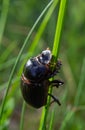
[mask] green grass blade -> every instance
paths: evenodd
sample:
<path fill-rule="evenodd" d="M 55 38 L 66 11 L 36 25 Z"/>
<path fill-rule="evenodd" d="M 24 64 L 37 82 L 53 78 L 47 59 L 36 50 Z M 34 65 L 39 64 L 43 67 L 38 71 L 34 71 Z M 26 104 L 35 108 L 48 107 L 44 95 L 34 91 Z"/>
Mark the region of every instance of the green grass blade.
<path fill-rule="evenodd" d="M 23 103 L 21 115 L 20 126 L 20 130 L 23 130 L 24 124 L 24 119 L 25 107 L 26 105 L 24 101 Z"/>
<path fill-rule="evenodd" d="M 4 62 L 5 60 L 6 62 L 6 60 L 10 55 L 12 52 L 17 46 L 18 45 L 14 43 L 16 42 L 12 42 L 5 50 L 1 55 L 0 58 L 0 64 Z"/>
<path fill-rule="evenodd" d="M 52 110 L 52 111 L 50 123 L 49 130 L 52 130 L 53 128 L 53 124 L 55 112 L 55 109 Z"/>
<path fill-rule="evenodd" d="M 56 6 L 57 2 L 56 0 L 54 3 L 53 1 L 53 3 L 46 14 L 41 24 L 40 25 L 40 26 L 33 40 L 33 41 L 28 49 L 28 53 L 29 51 L 27 58 L 25 58 L 25 60 L 23 62 L 21 67 L 19 71 L 19 76 L 21 74 L 23 67 L 29 57 L 31 57 L 36 48 L 41 37 L 43 33 L 50 18 Z"/>
<path fill-rule="evenodd" d="M 58 0 L 56 0 L 56 2 L 55 0 L 49 9 L 46 15 L 45 16 L 45 17 L 42 22 L 40 26 L 34 39 L 30 47 L 29 51 L 34 51 L 34 50 L 36 47 L 39 41 L 41 36 L 43 33 L 50 18 L 58 2 Z"/>
<path fill-rule="evenodd" d="M 73 109 L 68 111 L 65 118 L 64 119 L 61 127 L 60 130 L 64 130 L 67 123 L 67 121 L 68 123 L 70 119 L 75 117 L 74 116 L 74 115 L 77 110 L 85 110 L 85 106 L 78 106 L 80 97 L 82 93 L 83 88 L 85 79 L 85 58 L 84 58 L 82 67 L 81 72 L 79 83 L 77 93 L 75 97 L 74 105 L 75 105 Z M 76 106 L 78 107 L 75 107 Z"/>
<path fill-rule="evenodd" d="M 10 0 L 3 0 L 3 4 L 2 2 L 3 6 L 2 4 L 2 9 L 0 21 L 0 45 L 2 40 L 2 39 L 5 27 L 7 17 L 9 6 Z"/>
<path fill-rule="evenodd" d="M 13 58 L 12 58 L 4 63 L 1 63 L 0 66 L 0 71 L 4 70 L 2 69 L 7 69 L 7 68 L 12 66 L 15 62 L 17 58 L 15 57 Z M 27 56 L 27 54 L 23 54 L 21 57 L 20 61 L 24 60 Z"/>
<path fill-rule="evenodd" d="M 53 1 L 54 0 L 50 1 L 48 5 L 46 7 L 42 12 L 38 18 L 35 22 L 27 36 L 21 49 L 19 53 L 15 63 L 11 72 L 8 83 L 6 92 L 4 96 L 4 98 L 2 102 L 1 110 L 0 115 L 0 122 L 1 120 L 3 115 L 3 111 L 5 104 L 7 95 L 10 87 L 13 76 L 16 69 L 17 65 L 19 61 L 23 51 L 31 35 L 38 23 L 47 10 L 52 3 Z"/>
<path fill-rule="evenodd" d="M 46 26 L 48 21 L 49 21 L 50 18 L 52 13 L 56 6 L 57 2 L 56 3 L 56 4 L 52 4 L 52 5 L 48 11 L 43 21 L 40 26 L 34 39 L 33 42 L 32 42 L 30 47 L 28 51 L 31 52 L 33 52 L 35 49 L 42 34 Z M 43 116 L 44 116 L 44 115 L 43 114 Z M 22 118 L 22 117 L 21 116 L 21 118 Z M 42 117 L 42 119 L 43 119 L 43 118 Z M 41 125 L 40 124 L 40 126 L 41 126 Z M 40 127 L 40 129 L 41 129 L 41 128 Z"/>
<path fill-rule="evenodd" d="M 85 59 L 84 57 L 82 68 L 79 82 L 77 92 L 75 98 L 74 105 L 78 106 L 80 98 L 81 94 L 82 96 L 83 87 L 85 83 Z"/>
<path fill-rule="evenodd" d="M 58 51 L 59 47 L 59 43 L 60 37 L 62 26 L 63 20 L 65 9 L 66 4 L 66 0 L 61 0 L 60 5 L 59 13 L 58 17 L 58 21 L 56 27 L 56 31 L 54 40 L 53 49 L 52 54 L 53 52 L 53 54 L 56 58 L 57 60 Z M 39 129 L 40 130 L 45 130 L 46 126 L 46 121 L 48 113 L 49 107 L 47 106 L 43 108 L 41 119 L 40 125 L 41 125 Z M 50 98 L 48 97 L 47 105 L 48 104 L 50 103 Z M 50 89 L 50 93 L 52 90 L 53 89 Z"/>
<path fill-rule="evenodd" d="M 75 112 L 74 110 L 69 110 L 67 113 L 67 114 L 64 120 L 63 121 L 62 126 L 61 124 L 60 130 L 64 130 L 65 127 L 68 121 L 71 119 Z"/>
<path fill-rule="evenodd" d="M 65 10 L 66 4 L 66 0 L 61 0 L 59 12 L 58 16 L 58 20 L 56 25 L 56 29 L 54 41 L 52 54 L 57 58 L 54 60 L 57 60 L 58 53 L 59 47 L 59 45 L 61 33 L 63 21 Z"/>
<path fill-rule="evenodd" d="M 31 43 L 30 47 L 29 47 L 28 52 L 29 52 L 27 58 L 25 58 L 25 60 L 23 62 L 21 67 L 19 71 L 19 76 L 21 74 L 23 67 L 25 63 L 29 57 L 29 56 L 32 56 L 32 53 L 35 51 L 35 49 L 37 47 L 38 43 L 45 29 L 45 28 L 55 8 L 58 1 L 58 0 L 54 2 L 53 2 L 52 6 L 50 8 L 44 18 L 34 38 L 32 43 Z M 47 5 L 50 5 L 52 3 L 52 0 L 50 4 Z M 31 53 L 29 54 L 29 53 Z"/>
<path fill-rule="evenodd" d="M 45 115 L 46 111 L 45 113 L 45 107 L 43 107 L 42 112 L 40 123 L 39 130 L 44 130 L 45 128 L 44 129 L 42 128 L 46 126 L 44 124 L 43 126 Z"/>

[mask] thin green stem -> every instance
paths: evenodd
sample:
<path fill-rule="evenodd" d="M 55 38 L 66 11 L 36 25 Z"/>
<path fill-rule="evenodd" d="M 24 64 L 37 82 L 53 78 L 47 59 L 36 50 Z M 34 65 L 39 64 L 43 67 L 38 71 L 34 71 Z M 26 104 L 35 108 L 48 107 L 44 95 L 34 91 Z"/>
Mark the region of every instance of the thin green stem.
<path fill-rule="evenodd" d="M 40 123 L 39 130 L 44 130 L 45 128 L 44 129 L 42 128 L 46 126 L 42 124 L 44 124 L 44 122 L 45 118 L 44 120 L 45 116 L 45 112 L 46 113 L 45 111 L 45 107 L 43 107 L 41 118 Z"/>
<path fill-rule="evenodd" d="M 61 34 L 63 20 L 64 16 L 65 8 L 66 4 L 66 0 L 61 0 L 60 5 L 58 17 L 58 20 L 56 26 L 56 30 L 54 40 L 53 49 L 52 53 L 53 55 L 56 59 L 55 58 L 53 62 L 56 62 L 57 60 L 58 53 L 59 47 L 60 43 L 59 45 L 60 41 L 59 43 Z M 52 88 L 50 88 L 49 92 L 50 90 L 50 94 L 52 92 Z M 48 105 L 50 101 L 50 100 L 48 97 Z"/>
<path fill-rule="evenodd" d="M 66 0 L 61 0 L 59 12 L 58 16 L 58 20 L 56 25 L 56 29 L 54 41 L 52 53 L 56 59 L 54 60 L 57 61 L 58 52 L 59 48 L 59 45 L 61 33 L 63 21 L 65 10 L 66 4 Z"/>
<path fill-rule="evenodd" d="M 67 114 L 60 128 L 60 130 L 64 130 L 65 127 L 67 123 L 71 118 L 74 114 L 75 112 L 75 110 L 69 110 L 67 113 Z"/>
<path fill-rule="evenodd" d="M 10 0 L 3 0 L 2 7 L 2 9 L 0 21 L 0 45 L 2 40 L 2 39 L 5 27 L 7 17 L 9 6 Z"/>
<path fill-rule="evenodd" d="M 4 68 L 7 69 L 7 68 L 12 66 L 15 62 L 16 61 L 16 57 L 15 57 L 13 58 L 12 58 L 4 63 L 0 64 L 0 70 L 1 72 Z M 21 61 L 27 57 L 27 53 L 22 55 L 20 61 L 21 59 Z"/>
<path fill-rule="evenodd" d="M 26 105 L 24 101 L 23 103 L 21 115 L 20 126 L 20 130 L 23 130 L 24 126 L 24 119 L 25 107 Z"/>
<path fill-rule="evenodd" d="M 81 94 L 82 94 L 83 88 L 85 81 L 85 59 L 84 57 L 82 68 L 79 82 L 77 92 L 75 98 L 74 105 L 78 106 Z"/>
<path fill-rule="evenodd" d="M 55 112 L 54 108 L 52 111 L 50 123 L 49 130 L 52 130 L 53 128 L 53 124 Z"/>
<path fill-rule="evenodd" d="M 74 118 L 74 115 L 76 111 L 81 110 L 85 110 L 85 106 L 78 106 L 80 97 L 82 92 L 83 87 L 85 79 L 85 58 L 84 58 L 82 67 L 81 72 L 79 83 L 77 93 L 75 97 L 74 105 L 75 105 L 71 111 L 70 109 L 67 113 L 65 118 L 64 119 L 61 127 L 60 130 L 64 130 L 67 123 L 71 118 Z"/>
<path fill-rule="evenodd" d="M 56 30 L 54 39 L 53 50 L 52 52 L 56 59 L 57 60 L 58 51 L 59 47 L 59 43 L 60 37 L 62 26 L 64 15 L 66 3 L 66 0 L 61 0 L 60 5 L 59 13 L 58 17 L 58 21 L 56 26 Z M 46 128 L 46 122 L 49 108 L 50 99 L 49 95 L 48 97 L 47 104 L 48 105 L 43 108 L 41 120 L 40 125 L 41 125 L 39 129 L 40 130 L 45 130 Z M 49 91 L 50 91 L 51 94 L 52 90 L 51 87 Z"/>
<path fill-rule="evenodd" d="M 53 3 L 46 14 L 38 30 L 32 43 L 29 49 L 29 51 L 32 50 L 30 51 L 34 51 L 36 47 L 38 42 L 39 42 L 39 40 L 41 37 L 42 33 L 43 33 L 50 18 L 58 2 L 58 0 L 54 1 Z"/>
<path fill-rule="evenodd" d="M 31 35 L 38 23 L 47 10 L 50 6 L 52 4 L 53 0 L 51 0 L 44 10 L 42 12 L 34 24 L 26 38 L 22 47 L 19 53 L 15 63 L 11 72 L 8 83 L 7 89 L 2 102 L 1 110 L 0 117 L 0 122 L 2 118 L 2 117 L 5 104 L 7 95 L 10 87 L 13 76 L 16 69 L 17 65 L 19 61 L 23 51 Z"/>

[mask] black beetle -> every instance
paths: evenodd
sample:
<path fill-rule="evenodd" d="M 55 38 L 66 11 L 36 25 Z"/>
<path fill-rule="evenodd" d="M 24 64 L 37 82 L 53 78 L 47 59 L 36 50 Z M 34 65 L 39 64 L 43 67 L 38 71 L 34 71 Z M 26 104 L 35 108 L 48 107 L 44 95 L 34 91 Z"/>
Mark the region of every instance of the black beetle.
<path fill-rule="evenodd" d="M 52 97 L 53 99 L 52 103 L 54 101 L 55 101 L 60 105 L 61 105 L 58 99 L 51 94 L 48 93 L 49 85 L 58 87 L 63 84 L 63 81 L 57 80 L 50 81 L 49 78 L 54 77 L 58 72 L 59 74 L 59 72 L 61 65 L 61 61 L 58 60 L 56 64 L 55 65 L 54 69 L 52 69 L 51 61 L 52 57 L 51 51 L 47 48 L 46 50 L 42 51 L 43 52 L 39 55 L 33 58 L 30 58 L 25 65 L 22 76 L 21 77 L 21 88 L 22 94 L 24 98 L 25 101 L 32 106 L 36 108 L 39 108 L 45 105 L 46 105 L 47 101 L 47 97 L 48 95 Z"/>

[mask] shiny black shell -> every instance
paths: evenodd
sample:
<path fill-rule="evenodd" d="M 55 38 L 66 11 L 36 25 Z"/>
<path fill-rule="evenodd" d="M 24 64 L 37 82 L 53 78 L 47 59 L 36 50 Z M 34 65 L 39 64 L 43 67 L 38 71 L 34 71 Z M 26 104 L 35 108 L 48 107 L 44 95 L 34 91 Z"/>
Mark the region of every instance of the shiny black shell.
<path fill-rule="evenodd" d="M 57 72 L 58 74 L 58 71 L 60 68 L 61 63 L 59 62 L 55 67 L 53 72 L 50 67 L 52 56 L 51 51 L 48 49 L 44 50 L 46 51 L 41 51 L 43 52 L 39 55 L 33 58 L 30 58 L 25 65 L 23 71 L 21 78 L 21 91 L 24 99 L 27 103 L 36 108 L 39 108 L 45 105 L 46 105 L 47 101 L 48 92 L 49 86 L 51 83 L 49 80 L 49 78 L 53 77 Z M 62 84 L 62 82 L 55 80 L 57 81 L 52 82 L 53 86 L 57 86 L 57 87 Z M 58 102 L 57 100 L 58 104 L 61 104 Z M 54 99 L 55 101 L 55 98 Z"/>
<path fill-rule="evenodd" d="M 48 86 L 49 82 L 46 80 L 42 82 L 35 85 L 29 85 L 25 83 L 22 81 L 21 80 L 21 85 L 22 87 L 21 88 L 24 99 L 27 103 L 36 108 L 39 108 L 45 105 L 46 105 L 48 92 L 48 88 L 49 84 Z"/>
<path fill-rule="evenodd" d="M 24 68 L 24 76 L 28 79 L 33 82 L 37 82 L 43 80 L 44 76 L 46 76 L 47 71 L 47 67 L 44 65 L 39 63 L 36 58 L 31 58 L 31 60 L 30 58 Z"/>

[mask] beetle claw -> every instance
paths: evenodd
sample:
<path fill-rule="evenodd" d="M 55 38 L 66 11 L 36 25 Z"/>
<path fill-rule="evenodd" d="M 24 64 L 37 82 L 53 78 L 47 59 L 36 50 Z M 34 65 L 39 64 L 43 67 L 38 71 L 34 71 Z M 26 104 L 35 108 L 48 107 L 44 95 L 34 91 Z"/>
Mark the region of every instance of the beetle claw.
<path fill-rule="evenodd" d="M 50 86 L 51 84 L 54 88 L 54 86 L 58 88 L 58 87 L 63 85 L 65 83 L 63 81 L 59 80 L 52 80 L 54 81 L 50 81 Z"/>

